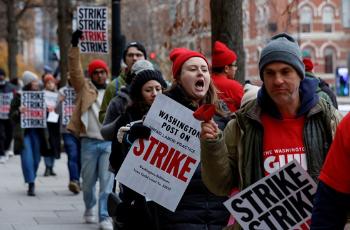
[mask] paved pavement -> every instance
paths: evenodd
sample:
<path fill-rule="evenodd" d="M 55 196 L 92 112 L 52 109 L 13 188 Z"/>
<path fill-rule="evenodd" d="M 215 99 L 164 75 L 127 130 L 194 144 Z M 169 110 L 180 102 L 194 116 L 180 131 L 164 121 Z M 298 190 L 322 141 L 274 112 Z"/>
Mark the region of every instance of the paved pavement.
<path fill-rule="evenodd" d="M 68 171 L 66 163 L 67 161 L 66 154 L 62 154 L 61 160 L 56 161 L 55 169 L 57 177 L 43 177 L 44 167 L 44 163 L 42 159 L 38 172 L 38 176 L 36 182 L 36 197 L 28 197 L 26 194 L 27 186 L 24 182 L 20 164 L 20 156 L 11 157 L 5 164 L 0 164 L 0 230 L 54 230 L 58 229 L 71 230 L 83 230 L 98 229 L 98 224 L 84 224 L 82 218 L 84 207 L 82 193 L 75 195 L 68 190 Z"/>

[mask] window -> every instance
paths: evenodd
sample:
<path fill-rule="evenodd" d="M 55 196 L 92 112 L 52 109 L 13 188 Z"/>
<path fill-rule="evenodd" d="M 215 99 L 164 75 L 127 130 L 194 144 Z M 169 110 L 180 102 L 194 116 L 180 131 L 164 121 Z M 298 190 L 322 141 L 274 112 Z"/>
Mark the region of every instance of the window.
<path fill-rule="evenodd" d="M 334 67 L 335 52 L 333 48 L 329 47 L 327 47 L 324 52 L 325 68 L 325 73 L 333 73 Z"/>
<path fill-rule="evenodd" d="M 304 33 L 308 33 L 311 32 L 311 27 L 313 19 L 312 9 L 308 6 L 305 6 L 301 8 L 300 13 L 300 31 Z"/>
<path fill-rule="evenodd" d="M 305 47 L 302 51 L 302 56 L 304 57 L 311 58 L 309 59 L 315 60 L 315 53 L 313 48 L 311 47 Z"/>
<path fill-rule="evenodd" d="M 332 32 L 332 28 L 333 20 L 334 15 L 333 8 L 329 6 L 325 6 L 323 9 L 322 20 L 322 22 L 324 26 L 324 32 Z"/>

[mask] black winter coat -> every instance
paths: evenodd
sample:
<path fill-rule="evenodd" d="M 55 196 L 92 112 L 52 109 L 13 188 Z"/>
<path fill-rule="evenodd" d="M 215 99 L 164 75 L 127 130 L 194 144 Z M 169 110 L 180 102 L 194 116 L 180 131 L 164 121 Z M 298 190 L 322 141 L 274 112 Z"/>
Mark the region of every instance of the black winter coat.
<path fill-rule="evenodd" d="M 201 230 L 205 229 L 214 230 L 220 230 L 227 225 L 229 217 L 229 213 L 222 203 L 228 199 L 228 197 L 220 197 L 213 194 L 207 189 L 202 180 L 201 173 L 201 167 L 199 164 L 175 212 L 174 213 L 158 205 L 154 207 L 156 215 L 157 229 L 164 230 Z M 166 93 L 165 94 L 169 97 L 190 109 L 194 111 L 197 108 L 188 100 L 187 100 L 184 92 L 180 86 L 177 87 Z M 221 128 L 225 127 L 226 121 L 221 117 L 215 116 L 214 118 Z"/>

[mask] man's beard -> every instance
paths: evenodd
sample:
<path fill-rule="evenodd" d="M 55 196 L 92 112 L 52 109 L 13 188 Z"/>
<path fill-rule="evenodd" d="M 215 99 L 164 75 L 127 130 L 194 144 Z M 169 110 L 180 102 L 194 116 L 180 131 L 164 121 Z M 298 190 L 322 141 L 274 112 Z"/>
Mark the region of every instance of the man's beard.
<path fill-rule="evenodd" d="M 102 84 L 100 84 L 92 80 L 92 82 L 97 89 L 105 89 L 106 87 L 106 82 L 105 82 Z"/>

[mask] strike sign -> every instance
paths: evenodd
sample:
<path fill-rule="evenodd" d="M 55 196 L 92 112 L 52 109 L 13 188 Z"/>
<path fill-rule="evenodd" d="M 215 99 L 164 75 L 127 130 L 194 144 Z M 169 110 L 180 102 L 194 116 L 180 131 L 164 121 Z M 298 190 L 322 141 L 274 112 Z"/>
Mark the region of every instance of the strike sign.
<path fill-rule="evenodd" d="M 108 53 L 108 26 L 107 21 L 108 23 L 107 17 L 108 13 L 107 11 L 107 7 L 78 7 L 78 13 L 77 11 L 78 19 L 78 29 L 84 32 L 83 33 L 80 44 L 80 51 L 83 53 Z"/>
<path fill-rule="evenodd" d="M 224 204 L 239 223 L 243 229 L 270 229 L 274 230 L 281 229 L 310 229 L 307 223 L 311 217 L 313 196 L 316 191 L 316 184 L 312 179 L 296 160 L 289 163 L 274 173 L 263 178 L 234 196 L 224 203 Z"/>
<path fill-rule="evenodd" d="M 44 92 L 42 91 L 23 91 L 21 95 L 21 103 L 22 105 L 25 109 L 23 113 L 21 113 L 21 128 L 46 128 L 46 106 Z"/>
<path fill-rule="evenodd" d="M 149 140 L 143 139 L 136 140 L 131 147 L 116 177 L 119 182 L 123 184 L 157 203 L 174 212 L 178 204 L 192 177 L 200 161 L 200 143 L 199 139 L 200 129 L 200 122 L 194 119 L 192 115 L 192 111 L 164 95 L 158 95 L 149 110 L 143 124 L 151 128 L 152 131 Z"/>

